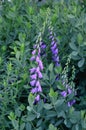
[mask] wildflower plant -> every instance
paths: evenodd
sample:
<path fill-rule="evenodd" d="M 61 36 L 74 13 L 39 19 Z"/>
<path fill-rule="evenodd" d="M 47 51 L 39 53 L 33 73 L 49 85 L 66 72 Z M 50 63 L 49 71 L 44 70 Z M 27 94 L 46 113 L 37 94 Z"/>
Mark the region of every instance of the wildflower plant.
<path fill-rule="evenodd" d="M 76 94 L 75 90 L 74 86 L 75 88 L 74 84 L 73 79 L 74 81 L 75 75 L 75 69 L 73 65 L 72 70 L 72 74 L 71 78 L 72 76 L 70 83 L 68 77 L 68 72 L 69 72 L 68 68 L 70 61 L 71 58 L 69 57 L 66 64 L 64 69 L 62 73 L 62 77 L 61 77 L 63 85 L 65 86 L 65 90 L 61 92 L 61 94 L 64 98 L 67 97 L 67 96 L 72 94 L 72 93 Z M 73 103 L 74 105 L 76 101 L 75 100 L 75 99 L 68 101 L 67 103 L 69 107 L 73 105 Z M 72 98 L 73 98 L 73 97 L 72 96 Z"/>
<path fill-rule="evenodd" d="M 85 21 L 86 21 L 85 17 L 86 11 L 84 7 L 79 0 L 76 1 L 72 0 L 67 1 L 63 0 L 54 1 L 52 0 L 45 2 L 42 6 L 42 2 L 34 2 L 34 0 L 17 0 L 19 1 L 12 0 L 9 2 L 5 0 L 1 5 L 0 10 L 0 73 L 0 130 L 58 130 L 86 130 L 86 88 L 85 72 L 86 68 L 85 63 L 85 53 L 86 39 L 85 35 L 86 31 Z M 68 58 L 70 53 L 71 53 L 71 58 Z M 58 39 L 59 39 L 60 43 L 59 45 Z M 58 38 L 57 37 L 58 33 Z"/>
<path fill-rule="evenodd" d="M 42 92 L 42 87 L 41 86 L 40 79 L 42 79 L 43 78 L 41 70 L 42 72 L 43 70 L 43 64 L 41 58 L 41 51 L 40 44 L 42 48 L 45 48 L 45 44 L 44 46 L 41 40 L 41 34 L 40 36 L 41 32 L 39 35 L 36 43 L 38 43 L 34 46 L 34 50 L 32 52 L 32 58 L 31 56 L 30 61 L 35 63 L 34 67 L 30 69 L 30 80 L 31 78 L 30 85 L 32 86 L 31 93 L 36 94 L 37 95 L 35 99 L 35 102 L 38 102 L 40 100 L 40 96 L 39 93 Z"/>
<path fill-rule="evenodd" d="M 56 66 L 60 66 L 59 60 L 58 49 L 57 45 L 57 41 L 55 37 L 55 32 L 54 34 L 53 28 L 50 24 L 48 28 L 49 33 L 50 45 L 52 46 L 50 46 L 52 54 L 52 59 L 55 65 Z"/>

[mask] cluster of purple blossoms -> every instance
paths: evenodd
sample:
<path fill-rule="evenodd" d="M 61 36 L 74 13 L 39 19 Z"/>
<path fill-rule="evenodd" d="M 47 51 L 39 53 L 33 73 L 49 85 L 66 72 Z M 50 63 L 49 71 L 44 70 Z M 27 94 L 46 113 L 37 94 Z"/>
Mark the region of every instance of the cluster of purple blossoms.
<path fill-rule="evenodd" d="M 58 52 L 57 43 L 53 33 L 52 31 L 53 30 L 49 28 L 49 32 L 50 34 L 49 38 L 51 41 L 51 49 L 52 55 L 52 59 L 55 64 L 55 66 L 60 66 Z"/>
<path fill-rule="evenodd" d="M 34 62 L 38 65 L 37 66 L 30 69 L 30 80 L 31 78 L 30 84 L 33 88 L 32 87 L 31 93 L 36 94 L 38 94 L 35 99 L 35 102 L 37 102 L 41 99 L 40 98 L 39 92 L 42 92 L 42 88 L 40 83 L 40 79 L 42 79 L 42 77 L 43 77 L 41 72 L 43 69 L 43 64 L 40 57 L 40 47 L 38 46 L 33 47 L 35 48 L 32 52 L 32 57 L 29 59 L 32 61 L 36 61 Z"/>
<path fill-rule="evenodd" d="M 73 91 L 69 86 L 66 91 L 62 91 L 61 94 L 64 98 L 68 95 L 71 94 L 72 94 Z M 74 100 L 68 101 L 68 103 L 67 103 L 70 108 L 74 103 L 75 105 L 76 100 L 75 102 L 75 98 Z"/>

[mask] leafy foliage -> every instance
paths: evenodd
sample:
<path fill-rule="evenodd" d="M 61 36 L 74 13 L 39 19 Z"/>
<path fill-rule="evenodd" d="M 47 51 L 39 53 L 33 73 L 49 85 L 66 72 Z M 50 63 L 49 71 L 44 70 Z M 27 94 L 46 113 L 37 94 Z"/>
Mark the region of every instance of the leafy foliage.
<path fill-rule="evenodd" d="M 45 0 L 40 1 L 30 0 L 13 0 L 9 1 L 5 0 L 0 3 L 0 129 L 3 130 L 48 130 L 86 130 L 86 112 L 85 107 L 86 109 L 86 81 L 85 76 L 86 78 L 85 70 L 86 72 L 86 7 L 85 0 L 81 1 L 77 0 L 49 0 L 45 1 Z M 47 46 L 45 50 L 46 57 L 42 57 L 43 65 L 44 63 L 43 78 L 41 81 L 43 91 L 44 92 L 40 93 L 41 98 L 38 103 L 34 104 L 34 102 L 36 95 L 31 93 L 30 76 L 29 68 L 34 67 L 30 60 L 33 47 L 36 43 L 39 32 L 42 32 L 41 38 Z M 51 57 L 49 33 L 48 30 L 49 22 L 53 29 L 52 29 L 55 33 L 55 38 L 58 42 L 58 46 L 59 52 L 58 52 L 60 59 L 60 67 L 55 67 Z M 69 94 L 68 93 L 66 97 L 62 97 L 61 92 L 63 91 L 67 91 L 63 82 L 63 77 L 64 75 L 64 81 L 70 85 L 75 92 Z M 76 103 L 72 106 L 68 107 L 68 102 L 73 101 L 71 100 L 76 100 Z M 68 57 L 71 57 L 69 64 L 67 61 Z M 59 80 L 56 80 L 57 76 Z"/>

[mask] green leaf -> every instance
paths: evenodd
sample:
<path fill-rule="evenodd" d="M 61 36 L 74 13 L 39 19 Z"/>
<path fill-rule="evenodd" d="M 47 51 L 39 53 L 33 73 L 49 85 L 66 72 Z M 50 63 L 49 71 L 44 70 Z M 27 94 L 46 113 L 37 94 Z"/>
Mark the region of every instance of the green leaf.
<path fill-rule="evenodd" d="M 80 68 L 84 65 L 85 59 L 83 57 L 78 63 L 78 67 L 80 67 Z"/>
<path fill-rule="evenodd" d="M 28 121 L 26 124 L 26 130 L 31 130 L 31 125 Z"/>
<path fill-rule="evenodd" d="M 78 55 L 78 51 L 74 51 L 70 54 L 74 56 Z"/>
<path fill-rule="evenodd" d="M 67 17 L 73 19 L 71 18 L 75 18 L 75 16 L 71 14 L 68 14 Z"/>
<path fill-rule="evenodd" d="M 78 43 L 81 44 L 83 40 L 83 38 L 81 33 L 79 33 L 77 37 Z"/>
<path fill-rule="evenodd" d="M 74 124 L 79 122 L 80 120 L 81 115 L 79 111 L 75 111 L 69 115 L 71 123 L 73 123 Z"/>
<path fill-rule="evenodd" d="M 40 103 L 37 104 L 37 112 L 39 112 L 43 109 L 44 103 L 42 100 L 38 102 Z"/>
<path fill-rule="evenodd" d="M 52 97 L 57 97 L 58 93 L 56 92 L 54 92 L 54 91 L 51 87 L 50 90 L 49 96 Z"/>
<path fill-rule="evenodd" d="M 46 116 L 50 118 L 50 117 L 54 117 L 58 115 L 57 114 L 55 111 L 47 111 Z"/>
<path fill-rule="evenodd" d="M 30 106 L 34 106 L 33 105 L 35 99 L 35 96 L 31 93 L 30 92 L 28 99 L 28 103 L 29 101 Z"/>
<path fill-rule="evenodd" d="M 58 126 L 63 123 L 64 119 L 58 119 L 55 125 L 55 126 L 59 127 Z M 59 130 L 59 129 L 58 128 L 58 130 Z"/>
<path fill-rule="evenodd" d="M 33 112 L 28 112 L 28 115 L 26 119 L 28 121 L 32 121 L 36 118 L 36 114 L 32 113 Z"/>
<path fill-rule="evenodd" d="M 7 117 L 11 120 L 15 120 L 16 119 L 16 115 L 12 112 L 9 113 L 11 114 Z"/>
<path fill-rule="evenodd" d="M 82 128 L 86 129 L 86 119 L 84 119 L 81 121 L 82 127 Z"/>
<path fill-rule="evenodd" d="M 55 107 L 59 107 L 64 103 L 64 99 L 58 99 L 55 104 L 57 106 Z"/>
<path fill-rule="evenodd" d="M 37 122 L 37 127 L 41 126 L 42 122 L 43 124 L 42 119 L 38 119 L 40 120 Z"/>
<path fill-rule="evenodd" d="M 16 120 L 12 120 L 13 128 L 14 126 L 15 130 L 19 130 L 19 128 L 18 121 Z"/>
<path fill-rule="evenodd" d="M 72 124 L 69 119 L 65 119 L 64 122 L 64 124 L 67 126 L 65 127 L 71 128 L 72 126 Z"/>
<path fill-rule="evenodd" d="M 25 42 L 26 35 L 22 33 L 19 34 L 19 39 L 21 42 Z"/>
<path fill-rule="evenodd" d="M 27 110 L 31 112 L 32 111 L 32 107 L 28 106 L 27 105 Z"/>
<path fill-rule="evenodd" d="M 51 63 L 48 68 L 51 73 L 53 70 L 53 63 Z"/>
<path fill-rule="evenodd" d="M 56 126 L 55 128 L 54 125 L 50 124 L 49 127 L 49 129 L 47 130 L 57 130 Z"/>
<path fill-rule="evenodd" d="M 19 61 L 20 55 L 20 51 L 17 51 L 16 54 L 16 59 L 18 59 Z"/>
<path fill-rule="evenodd" d="M 58 80 L 57 88 L 61 90 L 64 90 L 65 88 L 63 84 L 59 81 Z"/>
<path fill-rule="evenodd" d="M 55 68 L 55 72 L 58 74 L 60 74 L 62 72 L 62 68 L 63 67 L 59 66 Z"/>
<path fill-rule="evenodd" d="M 61 117 L 66 118 L 66 115 L 64 111 L 62 111 L 58 113 L 58 117 Z"/>
<path fill-rule="evenodd" d="M 70 42 L 69 44 L 70 48 L 76 51 L 77 51 L 77 46 L 73 43 L 75 42 Z"/>
<path fill-rule="evenodd" d="M 24 130 L 25 126 L 25 123 L 22 123 L 20 126 L 20 130 Z"/>
<path fill-rule="evenodd" d="M 49 110 L 53 108 L 53 106 L 51 104 L 45 103 L 44 106 L 45 109 Z"/>

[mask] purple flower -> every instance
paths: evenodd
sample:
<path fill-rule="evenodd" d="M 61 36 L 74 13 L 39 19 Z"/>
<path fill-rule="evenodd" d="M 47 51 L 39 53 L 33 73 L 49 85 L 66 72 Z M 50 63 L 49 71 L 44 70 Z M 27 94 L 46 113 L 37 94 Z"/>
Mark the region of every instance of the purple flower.
<path fill-rule="evenodd" d="M 54 37 L 51 35 L 50 34 L 49 39 L 52 39 Z"/>
<path fill-rule="evenodd" d="M 38 92 L 38 91 L 37 87 L 33 88 L 32 89 L 31 91 L 33 94 Z"/>
<path fill-rule="evenodd" d="M 35 72 L 36 70 L 36 68 L 31 68 L 30 71 L 31 74 Z"/>
<path fill-rule="evenodd" d="M 35 55 L 36 54 L 36 50 L 33 50 L 32 53 L 32 55 Z"/>
<path fill-rule="evenodd" d="M 38 95 L 35 97 L 35 101 L 38 102 L 40 99 L 40 95 Z"/>
<path fill-rule="evenodd" d="M 66 91 L 62 91 L 61 94 L 64 98 L 65 97 L 67 96 L 67 92 Z"/>
<path fill-rule="evenodd" d="M 39 86 L 37 91 L 40 92 L 42 92 L 42 90 L 41 86 Z"/>
<path fill-rule="evenodd" d="M 35 60 L 35 56 L 33 56 L 29 59 L 32 61 Z"/>
<path fill-rule="evenodd" d="M 68 89 L 68 94 L 71 94 L 72 92 L 72 91 L 69 87 Z"/>
<path fill-rule="evenodd" d="M 35 86 L 36 80 L 32 80 L 30 83 L 31 86 Z"/>
<path fill-rule="evenodd" d="M 68 107 L 71 107 L 74 103 L 75 105 L 76 100 L 73 100 L 68 102 Z"/>
<path fill-rule="evenodd" d="M 36 79 L 37 78 L 37 74 L 34 74 L 30 76 L 31 80 Z"/>
<path fill-rule="evenodd" d="M 43 77 L 41 72 L 39 70 L 38 73 L 38 78 L 42 79 L 41 78 Z"/>
<path fill-rule="evenodd" d="M 56 49 L 57 45 L 55 43 L 51 48 L 52 52 L 53 51 Z"/>
<path fill-rule="evenodd" d="M 39 87 L 40 85 L 39 79 L 36 83 L 36 87 Z"/>
<path fill-rule="evenodd" d="M 40 46 L 42 47 L 40 48 L 45 49 L 46 47 L 46 45 L 44 44 Z"/>
<path fill-rule="evenodd" d="M 37 47 L 36 43 L 33 47 L 35 50 Z"/>
<path fill-rule="evenodd" d="M 36 69 L 37 74 L 40 70 L 39 65 Z"/>
<path fill-rule="evenodd" d="M 58 49 L 54 49 L 56 50 L 52 50 L 52 53 L 56 55 L 57 53 L 58 55 Z"/>
<path fill-rule="evenodd" d="M 42 92 L 42 89 L 39 81 L 36 82 L 36 87 L 38 88 L 38 92 Z"/>
<path fill-rule="evenodd" d="M 36 62 L 39 63 L 40 61 L 40 59 L 38 55 L 36 58 Z"/>
<path fill-rule="evenodd" d="M 43 64 L 41 60 L 40 59 L 39 64 L 40 70 L 43 70 Z"/>
<path fill-rule="evenodd" d="M 51 43 L 52 47 L 55 43 L 55 41 L 52 41 Z"/>
<path fill-rule="evenodd" d="M 59 62 L 55 63 L 55 66 L 59 67 L 61 65 L 58 63 Z"/>

